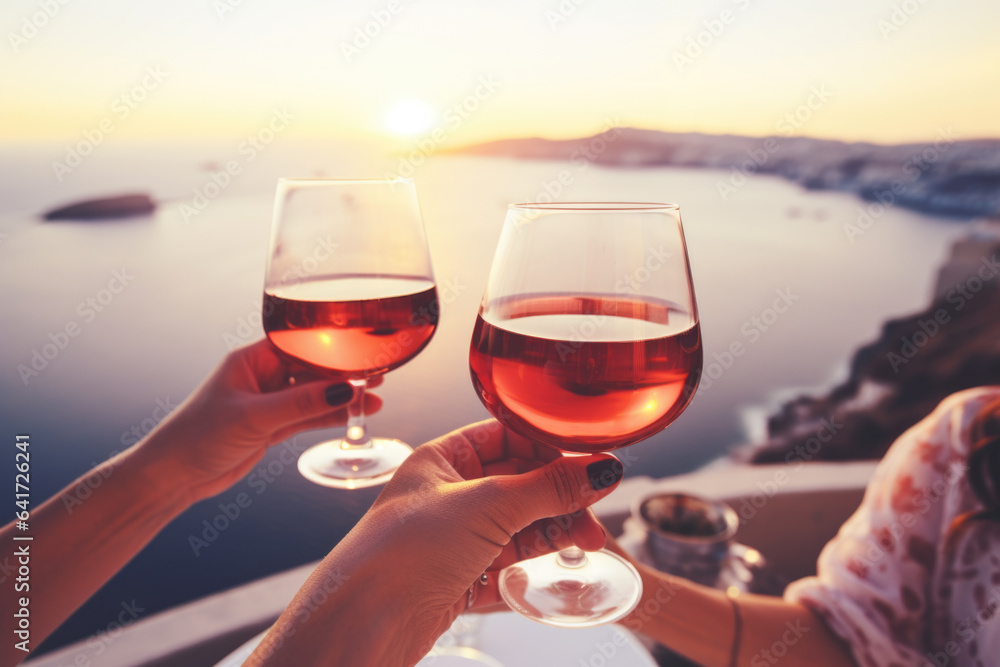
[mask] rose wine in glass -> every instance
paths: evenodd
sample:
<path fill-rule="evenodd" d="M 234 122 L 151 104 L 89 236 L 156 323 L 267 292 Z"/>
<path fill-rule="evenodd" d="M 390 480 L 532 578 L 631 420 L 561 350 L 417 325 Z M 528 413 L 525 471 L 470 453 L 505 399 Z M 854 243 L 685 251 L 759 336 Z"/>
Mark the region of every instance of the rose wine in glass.
<path fill-rule="evenodd" d="M 406 179 L 387 181 L 302 180 L 280 179 L 262 309 L 265 332 L 273 345 L 282 353 L 316 373 L 350 381 L 358 395 L 351 404 L 347 433 L 342 439 L 321 443 L 304 452 L 298 462 L 299 471 L 309 480 L 329 487 L 353 489 L 384 483 L 413 449 L 398 439 L 369 437 L 364 423 L 363 396 L 368 379 L 401 366 L 419 353 L 430 341 L 438 321 L 438 300 L 422 223 L 412 182 Z"/>
<path fill-rule="evenodd" d="M 664 429 L 683 412 L 696 390 L 702 367 L 701 336 L 679 211 L 675 205 L 643 203 L 555 203 L 510 205 L 474 330 L 470 350 L 470 369 L 475 390 L 489 411 L 505 426 L 526 437 L 567 452 L 587 453 L 604 452 L 634 444 Z M 632 610 L 641 596 L 641 581 L 631 564 L 606 550 L 589 554 L 575 547 L 513 565 L 501 573 L 500 591 L 511 608 L 537 621 L 563 627 L 587 627 L 617 621 Z"/>
<path fill-rule="evenodd" d="M 436 318 L 420 317 L 420 313 L 436 312 L 436 288 L 432 281 L 416 277 L 338 276 L 279 287 L 265 293 L 263 310 L 268 313 L 263 323 L 270 339 L 278 349 L 319 370 L 370 377 L 396 368 L 415 356 L 430 340 L 435 330 Z M 396 296 L 377 297 L 373 295 L 397 293 Z"/>

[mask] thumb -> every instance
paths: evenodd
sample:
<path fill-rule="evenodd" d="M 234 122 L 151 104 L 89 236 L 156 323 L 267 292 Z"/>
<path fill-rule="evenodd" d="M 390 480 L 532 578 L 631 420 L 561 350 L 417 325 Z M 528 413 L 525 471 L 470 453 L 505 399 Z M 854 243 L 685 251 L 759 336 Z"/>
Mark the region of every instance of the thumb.
<path fill-rule="evenodd" d="M 565 455 L 535 470 L 522 474 L 501 477 L 507 492 L 501 500 L 518 514 L 512 518 L 518 523 L 518 531 L 540 519 L 573 513 L 585 508 L 611 493 L 623 476 L 624 470 L 620 460 L 609 454 L 597 454 L 587 456 Z"/>
<path fill-rule="evenodd" d="M 311 382 L 258 396 L 253 409 L 275 430 L 288 425 L 329 414 L 332 409 L 348 405 L 353 399 L 355 394 L 354 389 L 349 383 L 344 382 L 328 385 L 322 382 Z"/>

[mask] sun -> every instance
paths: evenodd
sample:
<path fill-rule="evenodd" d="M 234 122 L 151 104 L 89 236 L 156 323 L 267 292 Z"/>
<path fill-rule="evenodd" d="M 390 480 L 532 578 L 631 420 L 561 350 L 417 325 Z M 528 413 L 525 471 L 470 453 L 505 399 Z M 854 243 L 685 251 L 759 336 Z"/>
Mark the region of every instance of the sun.
<path fill-rule="evenodd" d="M 397 103 L 387 114 L 385 120 L 385 127 L 394 134 L 405 136 L 415 136 L 421 134 L 430 129 L 435 119 L 435 112 L 433 107 L 426 102 L 416 99 L 406 99 Z"/>

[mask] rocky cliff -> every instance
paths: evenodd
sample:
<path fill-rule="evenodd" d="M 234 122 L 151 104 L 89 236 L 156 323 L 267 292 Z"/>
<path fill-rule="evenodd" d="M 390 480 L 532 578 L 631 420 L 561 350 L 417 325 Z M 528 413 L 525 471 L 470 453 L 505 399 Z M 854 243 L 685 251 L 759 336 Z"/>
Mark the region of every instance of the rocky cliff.
<path fill-rule="evenodd" d="M 789 402 L 768 419 L 768 440 L 742 451 L 743 457 L 759 463 L 784 461 L 788 457 L 822 460 L 879 459 L 895 438 L 933 410 L 942 399 L 956 391 L 981 385 L 1000 385 L 1000 220 L 980 222 L 969 236 L 955 243 L 949 261 L 941 268 L 931 304 L 920 313 L 886 322 L 878 339 L 856 351 L 851 363 L 849 379 L 822 397 L 801 397 Z"/>

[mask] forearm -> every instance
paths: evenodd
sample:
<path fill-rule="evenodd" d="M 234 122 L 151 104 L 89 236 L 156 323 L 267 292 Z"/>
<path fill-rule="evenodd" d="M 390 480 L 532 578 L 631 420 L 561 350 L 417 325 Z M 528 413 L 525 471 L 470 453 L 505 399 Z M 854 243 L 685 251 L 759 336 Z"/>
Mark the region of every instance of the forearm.
<path fill-rule="evenodd" d="M 635 611 L 623 621 L 629 629 L 646 635 L 675 651 L 707 667 L 729 667 L 737 626 L 732 604 L 724 592 L 661 573 L 651 568 L 639 565 L 643 580 L 643 597 Z M 744 594 L 736 598 L 741 621 L 737 665 L 754 667 L 770 664 L 779 657 L 784 667 L 851 667 L 855 664 L 846 646 L 810 610 L 775 597 Z"/>
<path fill-rule="evenodd" d="M 31 577 L 14 590 L 15 597 L 28 597 L 30 617 L 30 650 L 34 649 L 155 536 L 161 528 L 189 505 L 182 484 L 171 485 L 157 478 L 157 469 L 136 447 L 96 467 L 66 487 L 62 492 L 31 511 L 28 531 L 18 531 L 13 523 L 0 530 L 0 560 L 15 565 L 25 558 Z M 28 655 L 8 640 L 0 651 L 0 664 L 15 664 Z M 13 637 L 15 619 L 7 614 L 5 637 Z M 32 540 L 14 541 L 14 536 L 30 536 Z"/>
<path fill-rule="evenodd" d="M 422 655 L 412 649 L 407 640 L 415 634 L 398 606 L 398 602 L 384 595 L 378 584 L 379 574 L 369 577 L 356 573 L 346 581 L 342 581 L 342 573 L 336 570 L 321 572 L 322 565 L 288 606 L 252 656 L 245 664 L 249 667 L 319 667 L 329 665 L 350 665 L 360 667 L 406 667 L 417 662 Z"/>
<path fill-rule="evenodd" d="M 421 634 L 413 627 L 418 601 L 408 599 L 408 592 L 412 587 L 407 564 L 385 559 L 386 550 L 377 546 L 378 538 L 356 527 L 319 565 L 293 599 L 252 656 L 245 664 L 249 667 L 352 665 L 359 667 L 405 667 L 418 661 L 431 647 L 414 647 L 414 638 Z"/>

